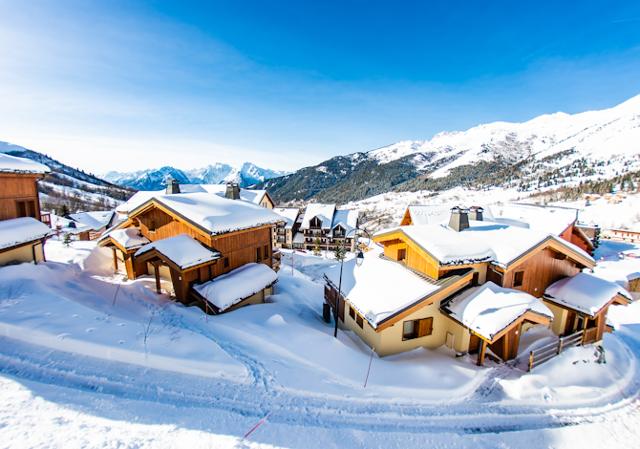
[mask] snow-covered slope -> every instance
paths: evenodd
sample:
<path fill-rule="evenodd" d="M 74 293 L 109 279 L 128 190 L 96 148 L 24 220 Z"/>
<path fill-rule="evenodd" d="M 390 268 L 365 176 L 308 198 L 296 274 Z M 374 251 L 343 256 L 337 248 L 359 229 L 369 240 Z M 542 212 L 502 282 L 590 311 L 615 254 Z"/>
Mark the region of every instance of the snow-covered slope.
<path fill-rule="evenodd" d="M 368 156 L 384 164 L 405 156 L 423 153 L 434 153 L 431 163 L 444 158 L 453 156 L 453 160 L 434 172 L 431 176 L 444 176 L 454 167 L 483 160 L 488 161 L 501 158 L 511 162 L 515 162 L 531 157 L 541 160 L 566 152 L 571 152 L 562 162 L 582 157 L 594 160 L 603 161 L 609 160 L 612 156 L 627 159 L 636 159 L 640 153 L 640 94 L 623 103 L 609 109 L 585 112 L 572 115 L 560 112 L 543 115 L 522 123 L 497 122 L 476 126 L 465 131 L 437 133 L 431 140 L 419 141 L 404 141 L 368 152 Z"/>
<path fill-rule="evenodd" d="M 0 153 L 26 158 L 47 166 L 50 170 L 45 179 L 39 182 L 41 205 L 43 210 L 57 209 L 59 212 L 63 205 L 67 209 L 64 213 L 79 211 L 104 210 L 112 209 L 132 194 L 131 190 L 111 183 L 83 171 L 64 164 L 42 153 L 6 142 L 0 141 Z"/>
<path fill-rule="evenodd" d="M 246 162 L 238 169 L 223 163 L 217 163 L 200 168 L 189 170 L 182 170 L 168 166 L 157 169 L 148 169 L 132 172 L 107 172 L 104 178 L 116 184 L 142 190 L 159 190 L 165 186 L 167 177 L 171 176 L 182 184 L 216 184 L 228 182 L 237 182 L 244 188 L 284 174 L 284 172 L 261 168 L 252 163 Z"/>

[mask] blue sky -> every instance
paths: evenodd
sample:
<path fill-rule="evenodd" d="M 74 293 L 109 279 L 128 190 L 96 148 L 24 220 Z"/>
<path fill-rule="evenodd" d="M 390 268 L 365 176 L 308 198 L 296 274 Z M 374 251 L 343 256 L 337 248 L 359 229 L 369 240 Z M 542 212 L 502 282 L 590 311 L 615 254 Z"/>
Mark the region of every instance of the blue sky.
<path fill-rule="evenodd" d="M 559 110 L 571 112 L 610 107 L 640 93 L 640 2 L 476 2 L 280 1 L 160 2 L 0 1 L 0 138 L 45 152 L 65 162 L 99 173 L 114 169 L 126 171 L 168 164 L 187 169 L 215 162 L 240 163 L 247 160 L 272 168 L 292 170 L 336 155 L 368 150 L 405 139 L 427 139 L 439 131 L 464 129 L 495 120 L 520 121 Z"/>

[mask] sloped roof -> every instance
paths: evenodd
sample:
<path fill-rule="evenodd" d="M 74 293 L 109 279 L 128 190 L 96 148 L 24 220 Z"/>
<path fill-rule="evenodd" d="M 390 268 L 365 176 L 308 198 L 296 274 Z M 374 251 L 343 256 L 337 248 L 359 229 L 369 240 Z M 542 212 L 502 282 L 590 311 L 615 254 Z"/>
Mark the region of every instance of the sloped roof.
<path fill-rule="evenodd" d="M 631 294 L 618 284 L 592 275 L 587 273 L 581 272 L 572 277 L 568 277 L 560 280 L 552 284 L 545 290 L 544 297 L 549 300 L 560 305 L 563 305 L 571 309 L 594 316 L 617 295 L 621 295 L 631 301 Z"/>
<path fill-rule="evenodd" d="M 492 205 L 484 207 L 484 214 L 485 219 L 496 222 L 550 233 L 555 235 L 559 235 L 577 220 L 577 209 L 517 203 L 508 203 L 500 205 Z"/>
<path fill-rule="evenodd" d="M 291 229 L 295 223 L 296 220 L 300 212 L 298 208 L 274 208 L 273 211 L 282 217 L 283 217 L 285 222 L 286 222 L 285 227 L 287 229 Z"/>
<path fill-rule="evenodd" d="M 452 317 L 477 334 L 492 342 L 495 336 L 527 312 L 532 312 L 548 319 L 553 319 L 553 313 L 541 300 L 525 292 L 501 287 L 489 281 L 481 286 L 471 288 L 454 297 L 444 308 Z"/>
<path fill-rule="evenodd" d="M 72 220 L 81 224 L 84 226 L 93 230 L 97 230 L 107 226 L 110 224 L 113 217 L 114 211 L 93 211 L 89 212 L 81 212 L 68 215 Z"/>
<path fill-rule="evenodd" d="M 203 284 L 197 284 L 193 286 L 194 290 L 209 302 L 215 306 L 219 311 L 223 311 L 271 285 L 277 280 L 277 273 L 265 264 L 250 263 L 242 266 Z"/>
<path fill-rule="evenodd" d="M 358 212 L 354 210 L 348 210 L 336 209 L 334 214 L 331 229 L 335 228 L 336 226 L 340 225 L 344 228 L 346 232 L 350 232 L 357 227 Z"/>
<path fill-rule="evenodd" d="M 492 262 L 498 265 L 505 267 L 546 240 L 553 240 L 588 261 L 595 262 L 590 255 L 575 245 L 547 232 L 487 221 L 469 221 L 470 227 L 458 232 L 445 225 L 402 226 L 378 232 L 375 236 L 379 237 L 391 232 L 402 232 L 439 261 L 443 265 L 453 265 L 484 262 Z"/>
<path fill-rule="evenodd" d="M 131 227 L 130 228 L 118 229 L 113 229 L 104 234 L 98 239 L 98 243 L 104 242 L 109 239 L 111 239 L 123 248 L 127 250 L 131 250 L 139 248 L 149 243 L 150 241 L 140 233 L 139 227 Z"/>
<path fill-rule="evenodd" d="M 219 252 L 210 250 L 196 240 L 186 234 L 181 234 L 176 236 L 154 241 L 143 246 L 134 254 L 137 257 L 154 250 L 163 255 L 177 266 L 183 269 L 187 269 L 199 265 L 219 259 L 221 257 Z"/>
<path fill-rule="evenodd" d="M 46 225 L 32 217 L 23 217 L 0 221 L 0 249 L 4 249 L 41 239 L 47 236 L 51 233 L 51 229 Z"/>
<path fill-rule="evenodd" d="M 321 220 L 321 229 L 332 229 L 333 217 L 336 208 L 336 204 L 311 203 L 307 205 L 302 223 L 300 229 L 309 229 L 310 221 L 315 217 Z"/>
<path fill-rule="evenodd" d="M 134 215 L 137 210 L 141 210 L 146 206 L 154 202 L 165 207 L 189 221 L 198 227 L 214 235 L 232 231 L 246 229 L 268 224 L 275 224 L 282 218 L 271 210 L 245 201 L 228 199 L 220 196 L 202 193 L 168 194 L 154 196 L 131 213 Z"/>
<path fill-rule="evenodd" d="M 409 205 L 408 209 L 413 225 L 440 224 L 448 221 L 450 214 L 450 207 L 443 205 Z"/>
<path fill-rule="evenodd" d="M 427 281 L 400 264 L 380 257 L 381 249 L 375 248 L 365 254 L 361 266 L 356 265 L 356 259 L 352 258 L 344 261 L 341 290 L 343 294 L 355 309 L 375 328 L 384 320 L 441 288 L 437 285 Z M 337 288 L 339 284 L 340 270 L 340 263 L 336 263 L 326 269 L 324 273 L 327 277 Z"/>
<path fill-rule="evenodd" d="M 130 198 L 125 202 L 116 207 L 117 212 L 123 214 L 127 214 L 146 202 L 151 198 L 157 196 L 162 196 L 166 195 L 165 189 L 154 191 L 138 191 Z M 180 189 L 181 193 L 207 193 L 223 197 L 225 196 L 226 188 L 226 184 L 180 184 Z M 255 204 L 260 204 L 262 200 L 267 193 L 266 190 L 255 190 L 240 188 L 240 199 Z"/>
<path fill-rule="evenodd" d="M 50 168 L 45 165 L 34 161 L 30 159 L 13 156 L 4 153 L 0 153 L 0 173 L 19 173 L 42 174 L 50 172 Z"/>

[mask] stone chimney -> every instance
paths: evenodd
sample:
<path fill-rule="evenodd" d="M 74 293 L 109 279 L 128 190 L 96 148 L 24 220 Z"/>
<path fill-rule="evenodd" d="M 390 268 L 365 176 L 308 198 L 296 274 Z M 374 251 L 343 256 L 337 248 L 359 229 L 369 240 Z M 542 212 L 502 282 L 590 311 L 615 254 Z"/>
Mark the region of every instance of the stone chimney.
<path fill-rule="evenodd" d="M 482 221 L 483 221 L 483 208 L 479 206 L 472 206 L 469 210 L 469 220 Z"/>
<path fill-rule="evenodd" d="M 230 182 L 226 184 L 226 186 L 225 197 L 229 199 L 238 200 L 240 199 L 240 188 L 238 184 L 239 183 Z"/>
<path fill-rule="evenodd" d="M 166 194 L 175 194 L 180 193 L 180 187 L 178 181 L 173 178 L 169 176 L 166 181 Z"/>
<path fill-rule="evenodd" d="M 459 232 L 465 229 L 469 228 L 469 224 L 468 209 L 459 207 L 460 206 L 454 206 L 451 210 L 449 225 L 450 228 L 457 232 Z"/>

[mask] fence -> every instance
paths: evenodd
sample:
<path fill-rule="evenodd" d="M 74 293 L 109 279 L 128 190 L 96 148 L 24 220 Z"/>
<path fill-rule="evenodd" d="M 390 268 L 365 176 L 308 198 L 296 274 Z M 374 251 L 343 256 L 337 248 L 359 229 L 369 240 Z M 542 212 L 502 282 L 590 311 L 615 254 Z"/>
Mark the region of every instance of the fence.
<path fill-rule="evenodd" d="M 535 367 L 551 359 L 566 349 L 572 347 L 582 344 L 584 336 L 584 331 L 581 330 L 565 337 L 560 337 L 557 342 L 550 343 L 546 345 L 531 351 L 530 352 L 528 364 L 528 371 L 531 371 Z"/>

